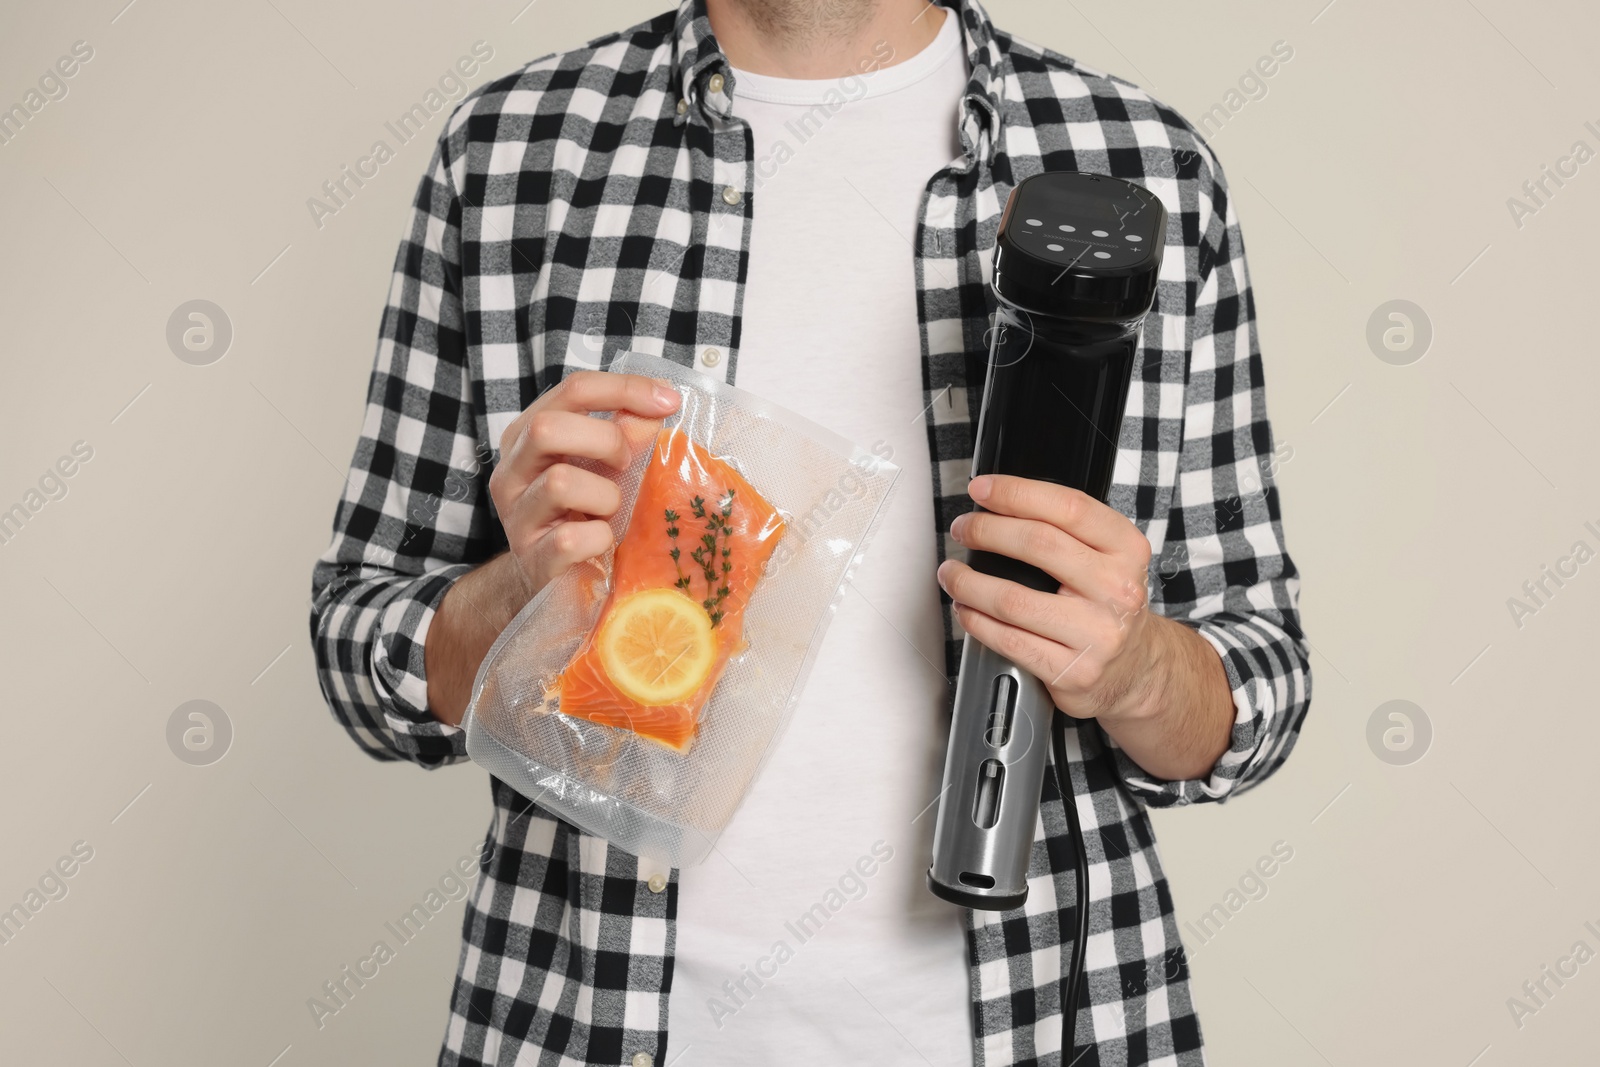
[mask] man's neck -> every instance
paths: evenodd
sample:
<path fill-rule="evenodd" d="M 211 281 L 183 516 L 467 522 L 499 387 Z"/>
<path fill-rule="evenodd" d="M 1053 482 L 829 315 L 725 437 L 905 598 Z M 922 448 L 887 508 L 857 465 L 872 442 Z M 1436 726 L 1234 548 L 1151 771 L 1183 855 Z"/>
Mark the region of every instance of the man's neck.
<path fill-rule="evenodd" d="M 708 16 L 720 47 L 734 67 L 757 74 L 798 79 L 821 79 L 857 72 L 862 57 L 880 53 L 882 43 L 892 48 L 892 58 L 879 66 L 889 66 L 915 55 L 934 40 L 948 12 L 927 0 L 707 0 Z"/>

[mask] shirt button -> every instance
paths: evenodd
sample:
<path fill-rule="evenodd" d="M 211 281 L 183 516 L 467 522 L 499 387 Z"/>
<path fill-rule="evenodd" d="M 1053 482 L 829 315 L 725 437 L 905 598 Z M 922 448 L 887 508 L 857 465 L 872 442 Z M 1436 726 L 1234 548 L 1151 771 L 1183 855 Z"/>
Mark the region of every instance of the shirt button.
<path fill-rule="evenodd" d="M 657 873 L 650 876 L 647 883 L 649 890 L 653 893 L 659 893 L 663 892 L 667 885 L 667 879 L 661 874 Z"/>
<path fill-rule="evenodd" d="M 708 347 L 702 352 L 701 359 L 702 363 L 708 367 L 716 367 L 720 361 L 721 354 L 719 349 L 712 347 Z"/>
<path fill-rule="evenodd" d="M 682 115 L 686 113 L 688 108 L 688 104 L 686 99 L 681 99 L 677 102 L 676 109 L 676 113 Z"/>
<path fill-rule="evenodd" d="M 631 1062 L 633 1067 L 652 1067 L 653 1063 L 653 1058 L 649 1053 L 639 1052 L 633 1056 Z"/>
<path fill-rule="evenodd" d="M 724 84 L 724 77 L 719 73 L 712 75 L 708 82 L 708 88 L 710 93 L 715 94 L 719 93 L 723 90 Z"/>
<path fill-rule="evenodd" d="M 741 194 L 739 190 L 733 186 L 726 186 L 722 193 L 722 198 L 727 205 L 731 206 L 735 206 L 739 204 L 741 199 Z"/>

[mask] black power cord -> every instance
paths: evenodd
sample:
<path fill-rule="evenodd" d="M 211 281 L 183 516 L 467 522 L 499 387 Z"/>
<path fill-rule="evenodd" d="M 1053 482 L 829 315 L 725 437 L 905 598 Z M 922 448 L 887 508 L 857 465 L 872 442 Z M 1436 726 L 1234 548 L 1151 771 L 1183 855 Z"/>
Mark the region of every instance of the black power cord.
<path fill-rule="evenodd" d="M 1081 1055 L 1077 1043 L 1077 1015 L 1082 993 L 1088 928 L 1088 881 L 1086 848 L 1069 774 L 1065 738 L 1069 717 L 1058 711 L 1053 715 L 1052 738 L 1056 779 L 1068 823 L 1075 859 L 1076 900 L 1074 905 L 1077 930 L 1075 935 L 1067 983 L 1063 995 L 1062 1067 L 1071 1067 Z"/>

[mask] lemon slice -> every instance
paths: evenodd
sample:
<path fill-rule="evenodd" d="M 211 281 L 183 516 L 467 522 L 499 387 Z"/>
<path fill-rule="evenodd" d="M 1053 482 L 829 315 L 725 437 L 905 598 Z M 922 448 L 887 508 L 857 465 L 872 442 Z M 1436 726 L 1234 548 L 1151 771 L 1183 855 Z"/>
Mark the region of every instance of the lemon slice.
<path fill-rule="evenodd" d="M 597 637 L 597 649 L 605 672 L 622 693 L 642 705 L 668 705 L 688 698 L 703 684 L 715 660 L 715 645 L 710 618 L 702 606 L 688 596 L 674 589 L 656 588 L 633 593 L 614 604 Z"/>

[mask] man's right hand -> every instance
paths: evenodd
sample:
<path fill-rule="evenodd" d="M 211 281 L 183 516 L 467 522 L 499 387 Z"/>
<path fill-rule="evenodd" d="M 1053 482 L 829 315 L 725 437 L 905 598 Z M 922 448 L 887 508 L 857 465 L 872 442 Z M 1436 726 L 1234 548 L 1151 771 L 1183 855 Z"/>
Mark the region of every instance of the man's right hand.
<path fill-rule="evenodd" d="M 435 717 L 450 725 L 459 725 L 470 697 L 471 686 L 484 655 L 517 612 L 548 583 L 572 565 L 599 557 L 613 545 L 609 521 L 621 504 L 620 492 L 613 481 L 573 465 L 570 460 L 587 459 L 625 470 L 639 449 L 654 439 L 655 423 L 678 410 L 680 394 L 667 383 L 641 376 L 585 371 L 570 374 L 523 410 L 501 435 L 501 457 L 488 482 L 510 549 L 458 579 L 443 598 L 427 631 L 424 652 L 429 707 Z M 651 422 L 596 420 L 590 412 L 628 412 Z"/>
<path fill-rule="evenodd" d="M 597 557 L 613 546 L 609 520 L 622 503 L 615 482 L 567 462 L 572 459 L 591 459 L 621 471 L 629 465 L 639 444 L 617 422 L 589 417 L 593 411 L 627 412 L 656 421 L 678 410 L 680 395 L 669 384 L 641 376 L 585 371 L 571 374 L 528 406 L 505 430 L 500 441 L 501 458 L 490 479 L 489 488 L 513 556 L 520 565 L 529 599 L 571 565 Z"/>

